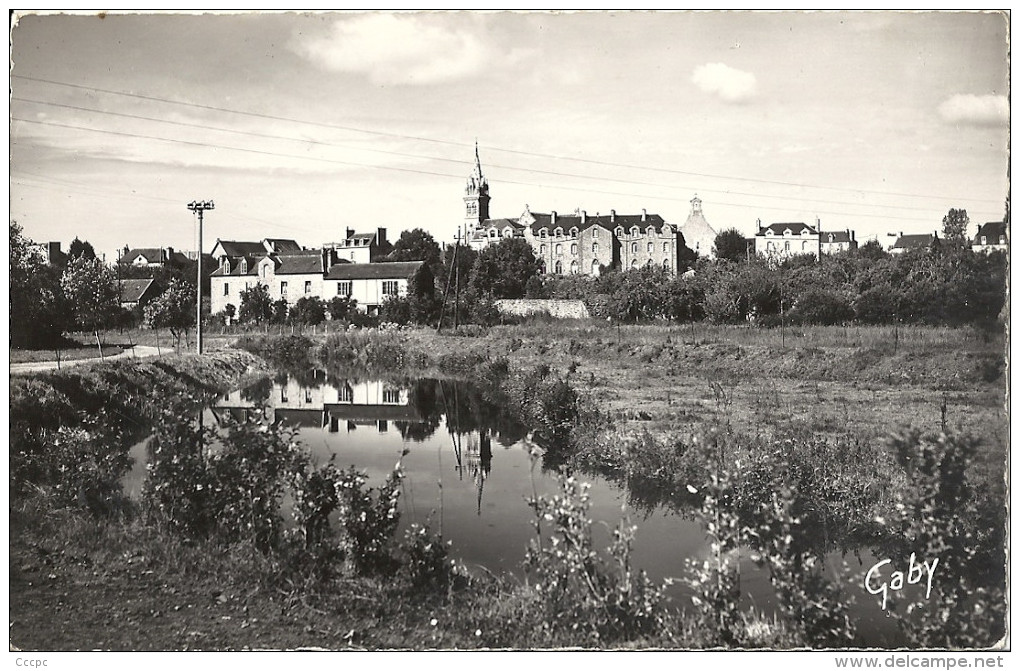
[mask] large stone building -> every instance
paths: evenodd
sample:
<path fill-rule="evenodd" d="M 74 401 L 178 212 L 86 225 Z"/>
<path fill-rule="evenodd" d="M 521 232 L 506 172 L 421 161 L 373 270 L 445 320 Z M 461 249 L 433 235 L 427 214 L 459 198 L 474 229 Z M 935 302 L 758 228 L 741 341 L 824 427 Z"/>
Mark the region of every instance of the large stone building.
<path fill-rule="evenodd" d="M 466 241 L 474 249 L 479 251 L 506 238 L 522 238 L 531 246 L 545 273 L 558 275 L 577 274 L 597 276 L 606 268 L 628 269 L 646 266 L 657 266 L 676 273 L 683 248 L 687 247 L 684 234 L 679 227 L 670 224 L 657 214 L 650 214 L 644 210 L 639 214 L 618 214 L 612 209 L 608 215 L 597 214 L 592 216 L 580 208 L 569 214 L 531 212 L 529 206 L 518 218 L 490 218 L 489 184 L 482 171 L 476 146 L 474 169 L 466 184 L 464 197 Z M 705 255 L 709 254 L 715 234 L 701 213 L 701 201 L 695 197 L 688 223 Z"/>

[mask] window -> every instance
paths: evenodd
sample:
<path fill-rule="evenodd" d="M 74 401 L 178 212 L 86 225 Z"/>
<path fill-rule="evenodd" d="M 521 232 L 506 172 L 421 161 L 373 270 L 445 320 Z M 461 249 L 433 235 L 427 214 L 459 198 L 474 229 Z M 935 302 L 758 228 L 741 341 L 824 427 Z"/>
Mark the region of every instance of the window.
<path fill-rule="evenodd" d="M 350 253 L 350 259 L 353 260 L 355 259 L 355 252 L 352 250 Z"/>
<path fill-rule="evenodd" d="M 489 235 L 490 239 L 495 239 L 497 236 L 497 232 L 495 228 L 489 230 Z"/>
<path fill-rule="evenodd" d="M 652 237 L 655 235 L 655 231 L 654 227 L 650 226 L 646 229 L 646 233 L 648 237 Z"/>
<path fill-rule="evenodd" d="M 592 244 L 592 254 L 597 254 L 599 250 L 599 247 L 597 242 L 596 242 Z"/>
<path fill-rule="evenodd" d="M 229 296 L 229 285 L 228 283 L 224 283 L 223 288 L 223 295 L 225 296 Z"/>
<path fill-rule="evenodd" d="M 1006 236 L 1004 235 L 1000 235 L 999 240 L 999 244 L 1006 244 Z"/>
<path fill-rule="evenodd" d="M 345 403 L 351 403 L 353 400 L 353 391 L 350 385 L 345 382 L 343 386 L 338 388 L 338 402 Z"/>
<path fill-rule="evenodd" d="M 342 296 L 349 297 L 352 293 L 352 281 L 340 281 L 337 285 L 337 295 Z"/>
<path fill-rule="evenodd" d="M 983 245 L 987 245 L 987 237 L 983 235 L 982 237 L 981 235 L 981 244 Z"/>
<path fill-rule="evenodd" d="M 540 247 L 540 253 L 544 255 L 546 252 L 546 246 L 545 244 L 541 244 Z"/>
<path fill-rule="evenodd" d="M 631 229 L 631 235 L 632 237 L 636 237 L 640 235 L 639 227 L 635 226 L 634 225 Z"/>
<path fill-rule="evenodd" d="M 558 257 L 562 255 L 562 244 L 556 244 L 555 249 L 555 253 Z"/>
<path fill-rule="evenodd" d="M 571 263 L 570 268 L 570 274 L 577 274 L 579 266 L 578 262 L 574 259 Z"/>
<path fill-rule="evenodd" d="M 503 231 L 503 236 L 508 238 L 513 237 L 513 229 L 510 227 L 506 227 Z"/>
<path fill-rule="evenodd" d="M 669 253 L 670 249 L 669 250 L 670 244 L 669 242 L 664 242 L 662 246 L 662 249 L 663 253 Z"/>
<path fill-rule="evenodd" d="M 312 401 L 312 393 L 311 388 L 305 388 L 304 392 L 304 399 L 306 403 L 311 403 Z"/>
<path fill-rule="evenodd" d="M 599 264 L 597 260 L 593 260 L 591 266 L 591 274 L 594 276 L 598 276 L 600 272 Z"/>
<path fill-rule="evenodd" d="M 547 238 L 547 229 L 543 228 L 541 228 L 539 234 L 540 238 L 544 239 Z"/>
<path fill-rule="evenodd" d="M 554 232 L 555 237 L 562 237 L 563 235 L 563 230 L 561 227 L 557 227 Z"/>
<path fill-rule="evenodd" d="M 635 241 L 631 246 L 631 252 L 635 254 L 638 252 L 638 245 Z"/>
<path fill-rule="evenodd" d="M 389 296 L 393 296 L 397 295 L 398 291 L 398 282 L 395 280 L 387 280 L 382 282 L 382 291 L 383 295 Z"/>
<path fill-rule="evenodd" d="M 305 281 L 304 286 L 304 294 L 310 294 L 312 289 L 312 282 L 310 281 Z"/>
<path fill-rule="evenodd" d="M 663 262 L 663 268 L 667 270 L 671 269 L 670 268 L 670 261 L 666 258 Z"/>
<path fill-rule="evenodd" d="M 572 239 L 576 239 L 578 234 L 578 230 L 577 227 L 574 227 L 570 229 L 570 236 Z"/>
<path fill-rule="evenodd" d="M 572 244 L 571 245 L 570 251 L 571 255 L 577 255 L 578 249 L 578 247 L 576 243 Z"/>
<path fill-rule="evenodd" d="M 555 274 L 562 274 L 563 270 L 562 262 L 558 260 L 555 263 Z"/>
<path fill-rule="evenodd" d="M 635 268 L 637 268 L 637 260 L 635 259 L 633 259 L 630 265 L 632 269 Z"/>
<path fill-rule="evenodd" d="M 622 227 L 618 227 L 615 229 L 615 233 L 617 237 L 623 237 L 624 233 L 624 229 Z"/>
<path fill-rule="evenodd" d="M 243 274 L 247 274 L 248 270 L 247 261 L 247 259 L 242 258 L 240 264 L 240 273 Z"/>
<path fill-rule="evenodd" d="M 594 227 L 592 230 L 592 238 L 594 239 L 598 239 L 599 235 L 599 231 L 598 227 Z"/>
<path fill-rule="evenodd" d="M 287 390 L 286 386 L 281 386 L 280 391 L 280 402 L 285 403 L 289 401 L 288 396 Z"/>
<path fill-rule="evenodd" d="M 648 253 L 652 253 L 654 249 L 654 243 L 648 241 L 647 246 L 647 251 Z"/>
<path fill-rule="evenodd" d="M 282 281 L 281 284 L 281 295 L 285 296 L 287 293 L 288 288 L 288 284 L 286 281 Z"/>
<path fill-rule="evenodd" d="M 384 388 L 382 402 L 388 404 L 400 404 L 400 393 L 399 389 L 388 388 Z"/>
<path fill-rule="evenodd" d="M 790 243 L 791 242 L 787 241 L 784 243 L 784 247 L 785 251 L 789 251 L 790 249 Z"/>
<path fill-rule="evenodd" d="M 773 248 L 773 243 L 769 240 L 766 244 L 766 250 L 769 251 L 773 251 L 774 247 Z"/>

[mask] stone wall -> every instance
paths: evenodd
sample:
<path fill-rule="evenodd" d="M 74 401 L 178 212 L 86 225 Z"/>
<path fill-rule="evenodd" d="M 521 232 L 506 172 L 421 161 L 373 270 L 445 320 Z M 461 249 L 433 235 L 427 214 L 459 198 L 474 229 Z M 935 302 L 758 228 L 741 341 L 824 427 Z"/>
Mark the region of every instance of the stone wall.
<path fill-rule="evenodd" d="M 543 299 L 502 299 L 495 301 L 496 307 L 503 313 L 509 315 L 524 316 L 539 313 L 548 313 L 551 317 L 562 318 L 590 318 L 589 311 L 581 300 Z"/>

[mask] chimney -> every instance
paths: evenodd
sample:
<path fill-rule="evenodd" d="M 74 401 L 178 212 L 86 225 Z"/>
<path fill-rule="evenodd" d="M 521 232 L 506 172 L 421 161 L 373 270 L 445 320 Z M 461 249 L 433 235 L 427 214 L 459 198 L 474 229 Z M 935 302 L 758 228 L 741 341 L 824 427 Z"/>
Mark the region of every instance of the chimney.
<path fill-rule="evenodd" d="M 759 218 L 757 218 L 756 224 L 757 222 L 757 227 L 758 231 L 761 231 L 763 227 L 762 224 L 761 219 Z"/>
<path fill-rule="evenodd" d="M 383 227 L 379 227 L 377 230 L 377 244 L 383 247 L 386 243 L 387 229 Z"/>
<path fill-rule="evenodd" d="M 856 232 L 851 230 L 849 233 L 851 241 L 856 241 L 855 233 Z"/>
<path fill-rule="evenodd" d="M 582 210 L 581 209 L 580 216 L 580 221 L 582 225 L 586 223 L 586 211 Z"/>
<path fill-rule="evenodd" d="M 551 224 L 555 224 L 556 222 L 557 216 L 557 212 L 552 210 L 551 215 Z"/>
<path fill-rule="evenodd" d="M 615 224 L 616 220 L 616 213 L 614 209 L 610 209 L 610 222 Z"/>
<path fill-rule="evenodd" d="M 350 228 L 346 228 L 346 235 L 345 239 L 349 239 L 353 237 L 355 233 L 354 229 Z"/>
<path fill-rule="evenodd" d="M 642 221 L 643 222 L 647 221 L 647 213 L 646 209 L 642 208 L 641 222 Z"/>
<path fill-rule="evenodd" d="M 168 246 L 166 249 L 166 263 L 173 263 L 173 257 L 174 251 L 173 247 Z"/>

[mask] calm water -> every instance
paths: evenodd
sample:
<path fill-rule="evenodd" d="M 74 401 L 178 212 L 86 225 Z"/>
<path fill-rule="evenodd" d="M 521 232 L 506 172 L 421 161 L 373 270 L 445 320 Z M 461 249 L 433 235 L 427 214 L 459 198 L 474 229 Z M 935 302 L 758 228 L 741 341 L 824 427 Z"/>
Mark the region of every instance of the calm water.
<path fill-rule="evenodd" d="M 529 542 L 535 535 L 527 497 L 558 492 L 554 473 L 543 468 L 541 458 L 533 459 L 526 429 L 464 382 L 425 380 L 397 383 L 375 380 L 333 379 L 320 372 L 301 377 L 281 376 L 223 396 L 204 413 L 203 420 L 210 424 L 227 413 L 240 417 L 266 404 L 271 418 L 300 426 L 299 439 L 318 464 L 333 458 L 338 467 L 353 465 L 368 473 L 370 486 L 380 486 L 404 452 L 401 530 L 413 522 L 428 523 L 452 543 L 451 554 L 469 567 L 523 576 L 521 565 Z M 598 547 L 604 547 L 611 528 L 625 515 L 638 527 L 632 555 L 634 564 L 656 579 L 683 577 L 685 559 L 703 560 L 709 552 L 704 532 L 694 513 L 646 504 L 638 510 L 627 505 L 628 491 L 599 477 L 582 474 L 579 479 L 590 483 L 591 516 L 596 522 Z M 840 575 L 845 589 L 854 595 L 853 615 L 859 632 L 870 646 L 892 643 L 893 624 L 885 617 L 875 597 L 863 590 L 863 575 L 877 560 L 869 553 L 844 558 L 835 553 L 826 560 L 829 575 Z M 766 571 L 759 568 L 742 552 L 741 583 L 747 605 L 771 614 L 774 596 Z M 145 477 L 145 440 L 132 449 L 135 464 L 123 483 L 127 494 L 139 497 Z M 670 588 L 671 601 L 682 607 L 689 605 L 689 588 L 676 584 Z"/>

